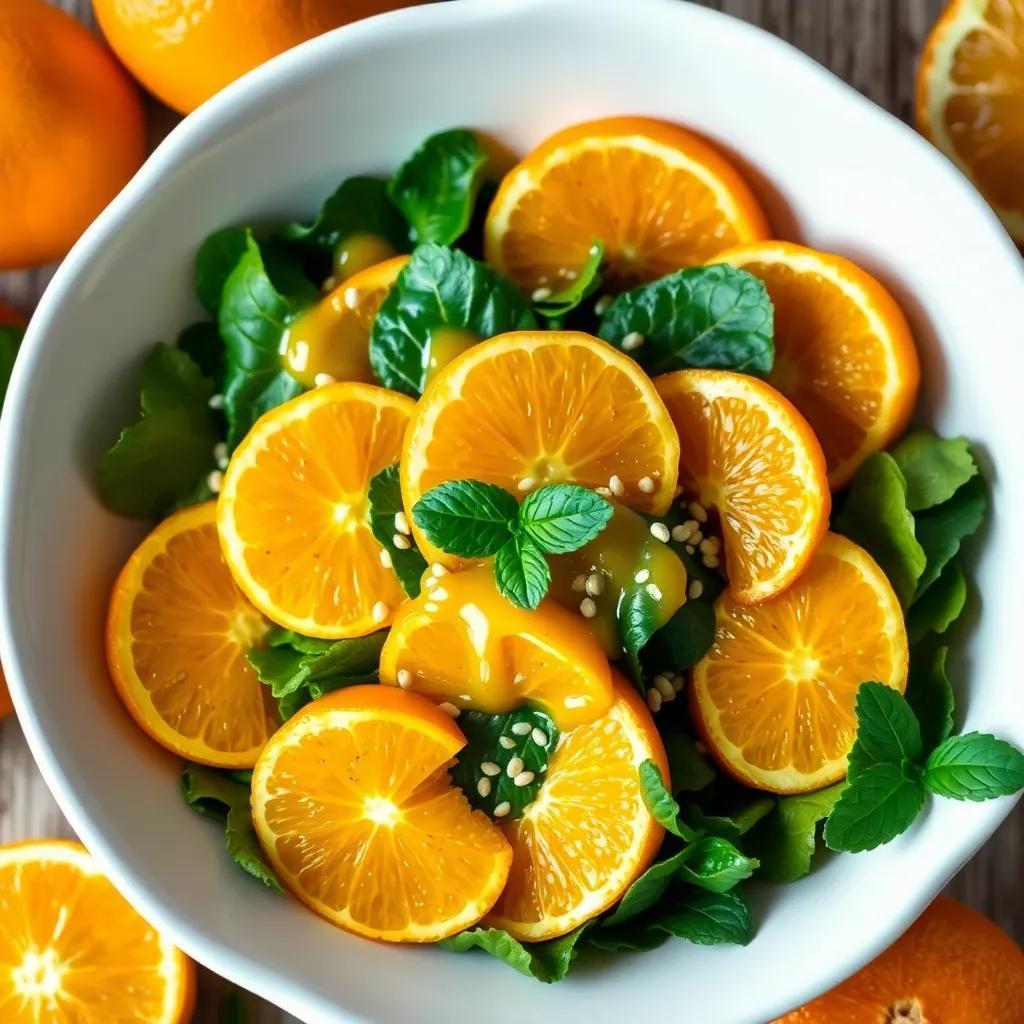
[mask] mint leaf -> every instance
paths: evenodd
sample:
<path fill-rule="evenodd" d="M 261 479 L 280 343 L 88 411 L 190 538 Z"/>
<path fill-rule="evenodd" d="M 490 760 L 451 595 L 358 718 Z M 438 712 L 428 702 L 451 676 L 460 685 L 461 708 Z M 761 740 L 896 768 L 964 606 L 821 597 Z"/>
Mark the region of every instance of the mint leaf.
<path fill-rule="evenodd" d="M 388 193 L 411 227 L 410 236 L 415 243 L 431 242 L 449 246 L 463 235 L 469 226 L 474 206 L 489 160 L 475 134 L 469 130 L 453 129 L 430 136 L 398 170 L 388 185 Z"/>
<path fill-rule="evenodd" d="M 704 836 L 686 848 L 677 876 L 680 880 L 711 892 L 725 893 L 752 875 L 759 865 L 757 860 L 746 856 L 729 840 L 716 836 Z"/>
<path fill-rule="evenodd" d="M 826 843 L 833 851 L 860 852 L 873 849 L 888 842 L 909 828 L 923 806 L 925 789 L 916 772 L 911 774 L 905 766 L 886 763 L 878 763 L 865 768 L 845 789 L 827 821 L 824 834 Z"/>
<path fill-rule="evenodd" d="M 473 480 L 459 480 L 443 483 L 430 490 L 418 500 L 412 510 L 415 523 L 425 534 L 431 544 L 450 554 L 466 558 L 493 556 L 512 539 L 519 510 L 517 500 L 501 487 Z"/>
<path fill-rule="evenodd" d="M 924 645 L 917 645 L 911 649 L 909 676 L 906 697 L 920 724 L 924 751 L 929 752 L 933 750 L 952 733 L 955 702 L 952 688 L 946 672 L 948 647 L 930 648 Z"/>
<path fill-rule="evenodd" d="M 183 769 L 180 781 L 183 798 L 197 812 L 209 815 L 224 824 L 227 851 L 238 866 L 270 888 L 283 892 L 280 881 L 265 859 L 252 823 L 249 786 L 233 779 L 227 772 L 188 762 Z"/>
<path fill-rule="evenodd" d="M 915 643 L 931 633 L 942 634 L 959 618 L 965 606 L 967 597 L 967 581 L 958 557 L 947 563 L 936 580 L 913 603 L 907 613 L 906 622 L 908 637 L 911 643 Z"/>
<path fill-rule="evenodd" d="M 696 792 L 705 789 L 715 778 L 716 773 L 708 759 L 698 751 L 693 739 L 684 733 L 673 731 L 665 731 L 662 735 L 669 763 L 673 794 L 684 792 Z"/>
<path fill-rule="evenodd" d="M 868 458 L 857 471 L 844 504 L 835 522 L 835 529 L 863 547 L 869 552 L 889 579 L 903 606 L 907 607 L 913 599 L 927 562 L 925 552 L 915 533 L 915 521 L 907 507 L 907 485 L 896 461 L 887 453 L 879 452 Z"/>
<path fill-rule="evenodd" d="M 926 557 L 926 566 L 918 582 L 915 600 L 919 599 L 938 578 L 944 568 L 959 552 L 962 540 L 975 532 L 980 526 L 984 518 L 987 503 L 985 482 L 982 477 L 976 476 L 962 487 L 946 502 L 927 511 L 918 514 L 916 518 L 917 538 Z"/>
<path fill-rule="evenodd" d="M 922 738 L 917 720 L 909 705 L 902 695 L 890 687 L 877 682 L 863 682 L 858 689 L 855 707 L 857 722 L 856 740 L 849 756 L 849 777 L 852 782 L 865 770 L 878 763 L 897 765 L 916 762 L 922 753 Z"/>
<path fill-rule="evenodd" d="M 978 472 L 968 441 L 964 438 L 941 439 L 928 430 L 918 430 L 907 435 L 892 450 L 891 454 L 903 474 L 907 487 L 907 507 L 913 512 L 927 510 L 948 500 Z"/>
<path fill-rule="evenodd" d="M 550 581 L 550 570 L 543 553 L 528 536 L 515 535 L 498 551 L 494 565 L 495 576 L 499 591 L 513 603 L 522 608 L 535 609 L 547 592 Z"/>
<path fill-rule="evenodd" d="M 452 781 L 461 788 L 472 805 L 492 816 L 496 807 L 507 802 L 510 807 L 507 817 L 514 820 L 535 799 L 546 777 L 548 763 L 558 744 L 560 732 L 549 716 L 537 708 L 524 707 L 504 714 L 490 714 L 464 709 L 459 717 L 458 724 L 466 739 L 466 745 L 459 753 L 455 764 L 450 770 Z M 508 765 L 515 757 L 523 762 L 520 771 L 533 773 L 533 780 L 522 785 L 515 785 L 515 778 L 508 775 Z M 504 747 L 499 741 L 503 737 L 515 745 Z M 492 775 L 485 772 L 483 766 L 487 766 Z"/>
<path fill-rule="evenodd" d="M 556 484 L 542 487 L 528 494 L 518 512 L 519 530 L 534 541 L 542 551 L 552 554 L 563 554 L 573 552 L 596 538 L 611 518 L 613 511 L 611 504 L 602 497 L 586 487 L 568 484 Z"/>
<path fill-rule="evenodd" d="M 409 547 L 403 548 L 397 547 L 394 541 L 396 533 L 395 518 L 398 513 L 404 514 L 398 463 L 382 470 L 371 479 L 368 489 L 370 527 L 374 537 L 388 553 L 396 575 L 407 595 L 413 599 L 420 594 L 422 573 L 428 568 L 426 561 L 416 546 L 412 537 L 406 536 Z"/>
<path fill-rule="evenodd" d="M 502 930 L 494 928 L 478 927 L 464 931 L 441 941 L 439 945 L 448 950 L 458 952 L 480 949 L 496 957 L 526 976 L 545 983 L 554 983 L 565 979 L 576 953 L 576 945 L 589 925 L 584 925 L 565 935 L 543 943 L 521 943 Z"/>
<path fill-rule="evenodd" d="M 535 311 L 548 320 L 561 318 L 577 307 L 598 289 L 601 283 L 600 269 L 604 258 L 604 246 L 600 240 L 595 240 L 591 245 L 586 262 L 576 271 L 573 279 L 563 287 L 542 299 L 533 298 L 533 304 Z"/>
<path fill-rule="evenodd" d="M 0 325 L 0 405 L 6 395 L 18 351 L 25 332 L 24 328 L 19 326 Z"/>
<path fill-rule="evenodd" d="M 981 801 L 1015 793 L 1024 787 L 1024 755 L 1011 744 L 988 734 L 974 732 L 947 738 L 928 756 L 924 776 L 924 785 L 937 795 L 959 800 Z"/>
<path fill-rule="evenodd" d="M 763 376 L 771 371 L 774 360 L 772 304 L 762 281 L 747 272 L 722 264 L 684 269 L 619 296 L 603 314 L 598 336 L 629 353 L 651 376 L 683 368 L 716 368 L 745 372 Z M 638 334 L 644 340 L 637 348 L 632 343 Z"/>
<path fill-rule="evenodd" d="M 746 847 L 760 862 L 759 877 L 774 883 L 785 883 L 793 881 L 808 874 L 817 845 L 817 826 L 831 813 L 845 786 L 840 783 L 822 790 L 802 795 L 780 797 L 773 812 L 765 817 L 748 835 Z"/>
<path fill-rule="evenodd" d="M 176 346 L 190 357 L 203 375 L 213 383 L 215 391 L 219 392 L 223 387 L 225 368 L 225 348 L 216 323 L 209 321 L 202 321 L 190 325 L 183 329 L 177 338 Z"/>
<path fill-rule="evenodd" d="M 659 767 L 653 760 L 647 759 L 639 767 L 639 781 L 643 800 L 653 818 L 669 832 L 690 843 L 700 837 L 700 833 L 688 826 L 681 818 L 679 805 L 668 790 Z"/>
<path fill-rule="evenodd" d="M 99 496 L 108 508 L 124 515 L 157 519 L 182 502 L 210 496 L 205 484 L 206 476 L 217 467 L 213 450 L 222 435 L 216 415 L 208 405 L 214 387 L 185 352 L 164 344 L 157 344 L 143 365 L 139 421 L 123 430 L 112 448 L 101 459 L 99 470 Z"/>
<path fill-rule="evenodd" d="M 613 928 L 627 922 L 644 913 L 658 903 L 678 873 L 687 852 L 685 848 L 668 857 L 655 862 L 630 885 L 611 914 L 601 920 L 601 928 Z"/>
<path fill-rule="evenodd" d="M 201 303 L 210 314 L 216 316 L 221 303 L 224 284 L 247 250 L 248 234 L 244 228 L 226 227 L 208 236 L 199 247 L 194 262 L 194 281 L 196 293 Z"/>
<path fill-rule="evenodd" d="M 510 331 L 537 327 L 536 321 L 524 297 L 515 286 L 485 264 L 473 260 L 463 252 L 428 243 L 416 247 L 407 266 L 402 269 L 379 310 L 370 335 L 370 363 L 379 381 L 385 386 L 418 398 L 431 376 L 457 353 L 443 351 L 448 347 L 437 341 L 452 329 L 482 340 Z"/>

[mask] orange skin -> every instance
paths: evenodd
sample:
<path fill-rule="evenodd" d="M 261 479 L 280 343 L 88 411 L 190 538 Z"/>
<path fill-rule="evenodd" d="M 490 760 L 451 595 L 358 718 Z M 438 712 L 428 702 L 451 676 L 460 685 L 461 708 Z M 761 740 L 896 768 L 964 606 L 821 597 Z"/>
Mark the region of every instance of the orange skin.
<path fill-rule="evenodd" d="M 141 164 L 145 154 L 145 130 L 141 102 L 129 78 L 97 38 L 73 18 L 41 0 L 5 0 L 0 7 L 0 204 L 5 226 L 0 235 L 0 269 L 23 268 L 52 262 L 63 257 L 87 226 L 127 182 Z"/>

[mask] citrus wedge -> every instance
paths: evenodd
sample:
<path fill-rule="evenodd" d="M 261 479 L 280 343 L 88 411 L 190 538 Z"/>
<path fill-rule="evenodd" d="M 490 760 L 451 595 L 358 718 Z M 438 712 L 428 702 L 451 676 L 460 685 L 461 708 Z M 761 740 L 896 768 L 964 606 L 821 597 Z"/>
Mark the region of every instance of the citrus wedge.
<path fill-rule="evenodd" d="M 130 714 L 146 732 L 167 749 L 194 761 L 227 768 L 250 768 L 279 721 L 270 696 L 244 655 L 261 641 L 269 625 L 237 587 L 222 557 L 217 533 L 215 503 L 207 502 L 182 510 L 162 522 L 134 552 L 115 582 L 108 612 L 106 642 L 109 668 L 116 687 Z"/>
<path fill-rule="evenodd" d="M 730 589 L 737 601 L 747 604 L 765 600 L 788 586 L 805 567 L 827 527 L 831 504 L 822 449 L 808 423 L 785 397 L 757 378 L 725 371 L 686 370 L 662 375 L 655 382 L 678 429 L 682 454 L 680 483 L 706 506 L 716 508 L 720 517 Z"/>
<path fill-rule="evenodd" d="M 824 451 L 832 489 L 844 487 L 867 456 L 891 444 L 905 429 L 916 400 L 921 370 L 909 326 L 897 303 L 880 282 L 847 259 L 787 242 L 769 241 L 732 248 L 714 258 L 757 276 L 764 282 L 774 307 L 775 364 L 768 381 L 792 401 L 810 423 Z"/>
<path fill-rule="evenodd" d="M 919 129 L 963 170 L 988 200 L 1018 244 L 1024 244 L 1024 178 L 1019 171 L 1024 161 L 1024 76 L 1021 71 L 1024 60 L 1024 2 L 1020 0 L 952 0 L 931 33 L 920 62 L 917 79 L 916 118 Z"/>
<path fill-rule="evenodd" d="M 376 473 L 399 460 L 404 431 L 415 403 L 404 395 L 362 383 L 335 383 L 307 392 L 262 416 L 233 454 L 224 479 L 216 516 L 225 558 L 239 586 L 272 621 L 308 636 L 331 639 L 364 635 L 389 624 L 405 595 L 392 568 L 381 561 L 382 546 L 374 539 L 369 524 L 368 484 Z"/>
<path fill-rule="evenodd" d="M 6 1024 L 185 1024 L 191 1017 L 195 988 L 195 965 L 150 926 L 124 900 L 79 843 L 56 840 L 42 840 L 0 847 L 0 1018 Z"/>
<path fill-rule="evenodd" d="M 716 602 L 716 638 L 707 656 L 692 669 L 691 705 L 694 721 L 714 757 L 726 771 L 747 785 L 777 793 L 798 793 L 816 789 L 843 779 L 856 733 L 855 701 L 858 688 L 863 681 L 878 681 L 904 692 L 908 668 L 907 636 L 900 604 L 886 577 L 866 551 L 840 535 L 827 534 L 801 577 L 781 595 L 753 607 L 741 605 L 727 591 Z"/>
<path fill-rule="evenodd" d="M 422 594 L 402 607 L 381 652 L 380 683 L 409 689 L 439 703 L 491 713 L 504 713 L 528 701 L 543 709 L 563 731 L 605 715 L 612 702 L 610 670 L 602 650 L 581 618 L 548 599 L 532 611 L 514 606 L 497 591 L 491 569 L 477 568 L 426 578 Z"/>
<path fill-rule="evenodd" d="M 489 210 L 485 227 L 485 258 L 529 292 L 560 289 L 586 262 L 593 242 L 600 240 L 605 246 L 604 286 L 615 292 L 707 260 L 727 246 L 770 236 L 767 221 L 751 191 L 734 167 L 711 145 L 685 129 L 669 123 L 643 117 L 618 117 L 579 124 L 562 130 L 539 145 L 505 177 Z"/>
<path fill-rule="evenodd" d="M 423 697 L 389 687 L 370 685 L 338 690 L 306 707 L 283 726 L 265 749 L 254 772 L 252 786 L 253 822 L 266 855 L 285 885 L 306 905 L 340 927 L 364 936 L 394 942 L 433 942 L 474 924 L 491 908 L 505 884 L 512 854 L 501 833 L 483 812 L 473 810 L 461 791 L 452 785 L 446 768 L 466 742 L 453 720 Z"/>
<path fill-rule="evenodd" d="M 431 488 L 451 479 L 475 479 L 498 485 L 523 496 L 536 486 L 560 481 L 607 488 L 622 502 L 640 511 L 664 512 L 671 503 L 678 474 L 678 441 L 670 417 L 652 382 L 632 359 L 605 343 L 580 332 L 511 332 L 475 346 L 446 366 L 428 387 L 410 423 L 401 468 L 403 499 L 411 522 L 413 505 Z M 426 558 L 456 567 L 461 561 L 430 546 L 414 524 L 413 531 Z"/>
<path fill-rule="evenodd" d="M 652 758 L 668 780 L 666 752 L 649 711 L 633 687 L 619 675 L 614 676 L 615 701 L 605 717 L 563 735 L 537 797 L 518 819 L 501 823 L 514 854 L 506 888 L 484 924 L 505 930 L 521 941 L 541 941 L 565 934 L 612 905 L 656 856 L 664 831 L 652 818 L 641 795 L 638 772 L 641 762 Z"/>

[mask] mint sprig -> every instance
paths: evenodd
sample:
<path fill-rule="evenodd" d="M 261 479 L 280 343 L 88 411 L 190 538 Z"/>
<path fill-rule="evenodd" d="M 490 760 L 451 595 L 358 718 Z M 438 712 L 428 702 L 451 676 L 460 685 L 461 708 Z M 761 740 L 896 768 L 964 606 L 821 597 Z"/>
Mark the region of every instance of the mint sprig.
<path fill-rule="evenodd" d="M 474 480 L 449 481 L 430 490 L 412 507 L 413 519 L 432 545 L 460 558 L 495 557 L 494 570 L 498 589 L 513 605 L 534 610 L 547 592 L 551 577 L 546 555 L 572 553 L 594 539 L 612 517 L 612 507 L 605 499 L 585 487 L 567 484 L 547 485 L 531 493 L 520 507 L 513 495 L 498 486 Z"/>

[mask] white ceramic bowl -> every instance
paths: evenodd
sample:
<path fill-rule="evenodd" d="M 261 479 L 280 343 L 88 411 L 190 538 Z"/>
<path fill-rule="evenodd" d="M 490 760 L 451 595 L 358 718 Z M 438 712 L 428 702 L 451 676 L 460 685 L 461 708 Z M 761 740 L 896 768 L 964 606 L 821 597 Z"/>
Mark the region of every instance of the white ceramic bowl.
<path fill-rule="evenodd" d="M 895 938 L 1010 811 L 1011 800 L 972 806 L 936 800 L 910 833 L 875 854 L 827 858 L 809 878 L 787 888 L 755 889 L 758 932 L 750 946 L 704 948 L 673 941 L 653 953 L 604 959 L 547 988 L 484 956 L 376 945 L 335 930 L 293 901 L 263 889 L 230 864 L 217 830 L 185 807 L 178 794 L 177 765 L 129 722 L 108 681 L 100 639 L 108 587 L 141 530 L 102 509 L 93 487 L 98 455 L 135 411 L 139 365 L 148 348 L 200 314 L 190 284 L 192 255 L 207 232 L 228 223 L 308 215 L 345 174 L 391 170 L 428 132 L 458 124 L 488 129 L 521 152 L 563 124 L 614 113 L 643 113 L 685 122 L 741 157 L 782 235 L 848 255 L 882 278 L 900 299 L 913 324 L 925 367 L 925 419 L 944 432 L 975 438 L 989 466 L 995 507 L 974 575 L 985 609 L 953 662 L 964 725 L 1024 742 L 1015 637 L 1021 628 L 1022 535 L 1010 522 L 1024 507 L 1019 387 L 1024 375 L 1020 327 L 1024 282 L 1021 259 L 977 194 L 939 153 L 796 50 L 741 22 L 674 0 L 466 0 L 373 19 L 306 44 L 232 86 L 177 129 L 65 260 L 33 319 L 2 419 L 2 642 L 16 704 L 35 756 L 70 821 L 129 898 L 198 961 L 310 1021 L 520 1024 L 585 1019 L 593 1023 L 685 1018 L 695 1024 L 759 1024 L 842 979 Z"/>

